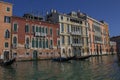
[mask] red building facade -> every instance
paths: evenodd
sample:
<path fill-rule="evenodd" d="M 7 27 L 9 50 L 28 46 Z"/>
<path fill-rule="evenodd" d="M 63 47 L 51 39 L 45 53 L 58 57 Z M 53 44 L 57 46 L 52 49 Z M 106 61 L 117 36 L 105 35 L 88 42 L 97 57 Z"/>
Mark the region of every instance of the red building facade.
<path fill-rule="evenodd" d="M 12 49 L 12 56 L 17 58 L 17 60 L 24 60 L 41 59 L 49 59 L 54 57 L 58 57 L 60 52 L 60 46 L 59 48 L 60 44 L 59 31 L 59 24 L 50 23 L 45 21 L 42 21 L 38 19 L 34 19 L 22 17 L 18 17 L 14 16 L 12 18 L 12 45 L 11 43 Z"/>

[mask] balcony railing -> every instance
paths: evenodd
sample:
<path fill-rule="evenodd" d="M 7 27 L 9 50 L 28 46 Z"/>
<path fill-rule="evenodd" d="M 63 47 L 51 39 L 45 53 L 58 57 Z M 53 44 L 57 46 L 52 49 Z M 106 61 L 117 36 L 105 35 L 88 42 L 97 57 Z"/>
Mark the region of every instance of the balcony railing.
<path fill-rule="evenodd" d="M 71 32 L 71 35 L 81 35 L 81 32 Z"/>
<path fill-rule="evenodd" d="M 103 44 L 103 42 L 101 41 L 95 41 L 95 43 L 98 43 Z"/>
<path fill-rule="evenodd" d="M 37 37 L 45 37 L 46 35 L 46 33 L 43 33 L 35 32 L 34 36 Z"/>
<path fill-rule="evenodd" d="M 25 48 L 28 49 L 30 48 L 30 45 L 29 44 L 25 44 Z"/>
<path fill-rule="evenodd" d="M 12 48 L 15 49 L 17 48 L 17 44 L 12 44 Z"/>
<path fill-rule="evenodd" d="M 51 45 L 49 45 L 49 49 L 53 49 L 53 46 Z"/>
<path fill-rule="evenodd" d="M 60 45 L 57 45 L 57 49 L 60 49 Z"/>
<path fill-rule="evenodd" d="M 82 43 L 72 43 L 72 46 L 82 46 Z"/>

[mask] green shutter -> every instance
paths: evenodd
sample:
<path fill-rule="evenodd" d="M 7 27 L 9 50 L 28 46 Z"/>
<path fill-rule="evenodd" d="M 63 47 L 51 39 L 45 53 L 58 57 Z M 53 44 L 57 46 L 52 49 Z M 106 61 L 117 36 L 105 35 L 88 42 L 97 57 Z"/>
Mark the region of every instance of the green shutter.
<path fill-rule="evenodd" d="M 45 48 L 45 40 L 43 40 L 43 48 Z"/>
<path fill-rule="evenodd" d="M 46 34 L 48 34 L 48 28 L 46 28 Z"/>
<path fill-rule="evenodd" d="M 32 46 L 34 49 L 34 37 L 32 40 Z"/>
<path fill-rule="evenodd" d="M 35 26 L 32 26 L 32 32 L 35 32 Z"/>
<path fill-rule="evenodd" d="M 39 31 L 41 34 L 41 27 L 39 27 Z"/>
<path fill-rule="evenodd" d="M 38 38 L 36 38 L 36 48 L 38 48 Z"/>
<path fill-rule="evenodd" d="M 39 30 L 37 25 L 36 28 L 36 32 L 40 31 Z"/>
<path fill-rule="evenodd" d="M 8 6 L 7 9 L 8 13 L 10 10 L 10 8 Z"/>
<path fill-rule="evenodd" d="M 41 48 L 42 47 L 41 42 L 41 38 L 39 41 L 39 48 Z"/>
<path fill-rule="evenodd" d="M 52 29 L 50 29 L 50 35 L 52 35 Z"/>
<path fill-rule="evenodd" d="M 48 48 L 48 38 L 46 41 L 46 48 Z"/>
<path fill-rule="evenodd" d="M 9 47 L 8 46 L 8 42 L 5 42 L 5 48 Z"/>
<path fill-rule="evenodd" d="M 41 40 L 41 48 L 43 48 L 43 40 Z"/>
<path fill-rule="evenodd" d="M 53 45 L 52 39 L 50 42 L 51 46 Z"/>
<path fill-rule="evenodd" d="M 43 26 L 42 31 L 44 34 L 44 28 Z"/>
<path fill-rule="evenodd" d="M 60 47 L 60 40 L 58 40 L 58 44 Z"/>
<path fill-rule="evenodd" d="M 14 31 L 17 32 L 17 24 L 14 24 Z"/>
<path fill-rule="evenodd" d="M 29 32 L 29 26 L 27 24 L 25 27 L 25 32 Z"/>

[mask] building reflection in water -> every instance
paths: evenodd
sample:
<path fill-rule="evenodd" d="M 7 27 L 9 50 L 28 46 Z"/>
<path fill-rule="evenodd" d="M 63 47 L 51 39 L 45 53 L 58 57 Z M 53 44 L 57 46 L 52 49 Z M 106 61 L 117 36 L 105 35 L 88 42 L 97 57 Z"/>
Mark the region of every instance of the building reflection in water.
<path fill-rule="evenodd" d="M 120 65 L 119 63 L 114 56 L 101 56 L 97 57 L 92 57 L 86 60 L 82 61 L 74 61 L 74 60 L 70 62 L 62 63 L 55 62 L 49 61 L 35 61 L 21 62 L 17 62 L 17 65 L 15 64 L 10 67 L 6 68 L 0 67 L 0 80 L 120 80 L 120 78 L 118 74 L 120 74 Z"/>

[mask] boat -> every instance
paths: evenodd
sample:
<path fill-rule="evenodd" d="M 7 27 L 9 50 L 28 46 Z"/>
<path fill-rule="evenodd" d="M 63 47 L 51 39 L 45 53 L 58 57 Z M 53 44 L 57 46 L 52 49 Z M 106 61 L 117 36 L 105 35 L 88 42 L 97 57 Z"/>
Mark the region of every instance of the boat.
<path fill-rule="evenodd" d="M 64 57 L 53 58 L 52 61 L 59 62 L 65 62 L 71 60 L 75 58 L 75 56 L 71 57 L 64 58 Z"/>
<path fill-rule="evenodd" d="M 77 56 L 73 59 L 76 60 L 84 60 L 89 58 L 91 56 L 89 55 L 85 56 Z"/>
<path fill-rule="evenodd" d="M 12 59 L 11 59 L 7 61 L 2 61 L 0 62 L 0 66 L 7 66 L 12 65 L 15 61 L 17 59 L 14 58 Z"/>

